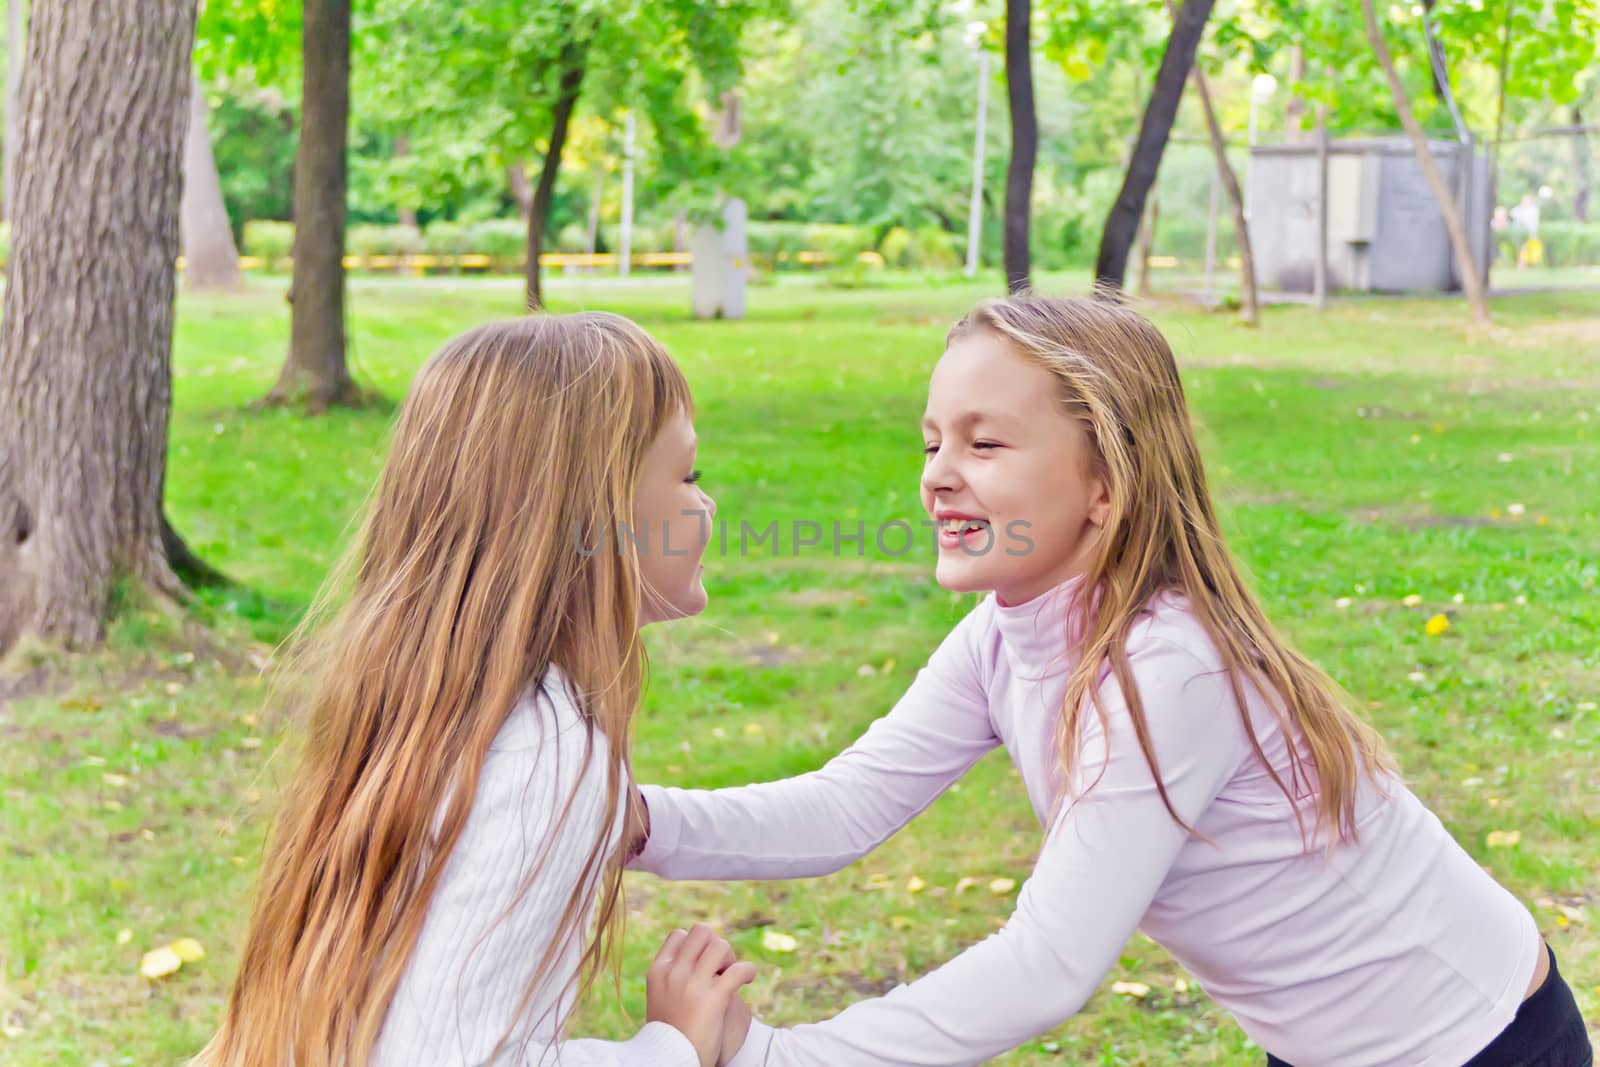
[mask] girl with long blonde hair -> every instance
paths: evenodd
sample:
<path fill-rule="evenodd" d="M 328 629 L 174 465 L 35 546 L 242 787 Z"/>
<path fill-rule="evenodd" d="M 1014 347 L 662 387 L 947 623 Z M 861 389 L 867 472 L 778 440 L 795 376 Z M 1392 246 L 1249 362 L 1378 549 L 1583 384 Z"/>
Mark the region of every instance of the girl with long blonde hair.
<path fill-rule="evenodd" d="M 630 731 L 644 676 L 641 625 L 696 614 L 704 607 L 702 525 L 715 506 L 697 485 L 690 388 L 667 352 L 638 327 L 617 315 L 588 313 L 490 323 L 454 339 L 422 366 L 399 413 L 390 452 L 355 546 L 296 639 L 285 677 L 304 680 L 305 748 L 269 842 L 240 969 L 218 1033 L 196 1061 L 209 1067 L 397 1067 L 502 1064 L 710 1067 L 717 1061 L 727 1009 L 754 972 L 703 925 L 669 935 L 648 974 L 647 1023 L 628 1041 L 562 1040 L 569 1010 L 613 955 L 621 921 L 621 856 L 632 797 Z"/>
<path fill-rule="evenodd" d="M 635 865 L 669 878 L 794 878 L 837 872 L 895 833 L 997 745 L 1007 747 L 1045 834 L 1035 867 L 1003 929 L 917 981 L 816 1024 L 777 1030 L 754 1022 L 729 1039 L 734 1066 L 975 1065 L 1066 1020 L 1086 1004 L 1137 928 L 1164 945 L 1277 1065 L 1348 1067 L 1583 1067 L 1591 1061 L 1583 1023 L 1528 910 L 1478 866 L 1399 779 L 1382 742 L 1324 673 L 1293 649 L 1268 621 L 1223 542 L 1172 352 L 1159 331 L 1125 305 L 1025 296 L 982 303 L 955 326 L 931 379 L 923 428 L 922 501 L 937 530 L 937 579 L 947 590 L 990 593 L 938 648 L 901 701 L 850 748 L 811 775 L 724 791 L 643 788 L 649 836 Z"/>

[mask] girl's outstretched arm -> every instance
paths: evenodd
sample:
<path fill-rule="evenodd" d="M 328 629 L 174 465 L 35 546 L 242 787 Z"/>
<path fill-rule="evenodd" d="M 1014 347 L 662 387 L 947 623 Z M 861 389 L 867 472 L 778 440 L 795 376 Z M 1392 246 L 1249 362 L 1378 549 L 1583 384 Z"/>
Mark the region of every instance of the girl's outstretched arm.
<path fill-rule="evenodd" d="M 976 636 L 991 628 L 980 625 L 980 616 L 993 610 L 988 600 L 968 615 L 942 643 L 899 702 L 853 745 L 817 771 L 776 782 L 715 790 L 688 790 L 647 785 L 641 790 L 649 810 L 649 835 L 643 851 L 629 866 L 672 879 L 772 879 L 819 876 L 844 868 L 888 839 L 998 744 L 985 698 L 984 655 Z"/>
<path fill-rule="evenodd" d="M 1114 680 L 1103 688 L 1110 727 L 1104 735 L 1091 711 L 1077 782 L 1100 781 L 1058 815 L 1007 926 L 932 972 L 879 998 L 859 1002 L 826 1022 L 775 1029 L 756 1022 L 729 1067 L 953 1067 L 981 1063 L 1067 1020 L 1087 1002 L 1140 922 L 1188 836 L 1163 804 Z M 1173 643 L 1154 641 L 1130 655 L 1167 792 L 1177 813 L 1193 826 L 1250 751 L 1225 677 Z"/>

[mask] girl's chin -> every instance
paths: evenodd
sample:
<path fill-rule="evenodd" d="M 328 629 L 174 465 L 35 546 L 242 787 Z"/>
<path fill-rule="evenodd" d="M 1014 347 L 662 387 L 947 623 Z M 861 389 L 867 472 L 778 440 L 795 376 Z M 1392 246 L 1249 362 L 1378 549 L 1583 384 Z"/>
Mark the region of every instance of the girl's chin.
<path fill-rule="evenodd" d="M 936 566 L 935 577 L 937 583 L 946 590 L 955 593 L 978 593 L 991 591 L 998 586 L 994 576 L 986 574 L 971 566 L 971 561 L 964 559 L 941 559 Z"/>

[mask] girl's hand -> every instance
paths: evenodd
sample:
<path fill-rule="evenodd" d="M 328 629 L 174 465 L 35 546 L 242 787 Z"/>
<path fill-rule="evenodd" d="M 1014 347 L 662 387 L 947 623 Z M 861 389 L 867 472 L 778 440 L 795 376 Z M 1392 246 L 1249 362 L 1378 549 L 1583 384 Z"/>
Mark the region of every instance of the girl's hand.
<path fill-rule="evenodd" d="M 754 965 L 736 962 L 731 946 L 704 924 L 697 924 L 687 932 L 678 929 L 668 936 L 647 974 L 647 1021 L 663 1021 L 681 1031 L 695 1047 L 702 1067 L 717 1067 L 720 1060 L 726 1015 L 739 987 L 755 979 Z"/>
<path fill-rule="evenodd" d="M 752 1013 L 739 992 L 735 992 L 731 997 L 723 1025 L 722 1042 L 719 1064 L 726 1065 L 742 1048 L 747 1038 L 752 1020 Z"/>

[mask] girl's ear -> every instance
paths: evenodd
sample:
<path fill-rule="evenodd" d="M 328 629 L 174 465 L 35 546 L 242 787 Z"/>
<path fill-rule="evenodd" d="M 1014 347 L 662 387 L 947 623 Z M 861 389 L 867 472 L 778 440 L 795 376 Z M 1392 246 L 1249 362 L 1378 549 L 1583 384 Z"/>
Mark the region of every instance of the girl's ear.
<path fill-rule="evenodd" d="M 1102 477 L 1092 476 L 1089 481 L 1090 505 L 1086 516 L 1093 525 L 1103 528 L 1109 520 L 1111 502 L 1108 483 Z"/>

